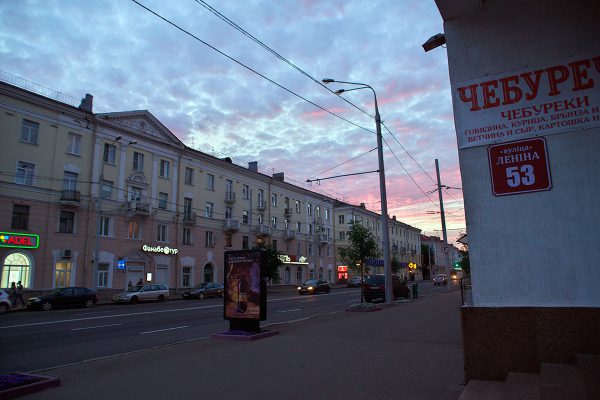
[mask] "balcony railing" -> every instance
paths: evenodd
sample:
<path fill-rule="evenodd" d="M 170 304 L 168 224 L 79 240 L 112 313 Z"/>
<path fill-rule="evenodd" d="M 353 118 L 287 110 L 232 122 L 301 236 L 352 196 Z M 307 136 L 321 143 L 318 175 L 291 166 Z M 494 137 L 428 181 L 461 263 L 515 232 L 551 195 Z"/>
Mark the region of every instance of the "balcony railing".
<path fill-rule="evenodd" d="M 225 202 L 230 203 L 235 203 L 236 199 L 236 193 L 231 191 L 226 191 L 225 194 Z"/>
<path fill-rule="evenodd" d="M 150 213 L 150 203 L 137 200 L 132 200 L 128 202 L 127 203 L 127 207 L 128 211 L 138 214 L 147 215 Z"/>
<path fill-rule="evenodd" d="M 284 210 L 284 214 L 286 217 L 290 217 L 292 215 L 293 211 L 291 208 L 285 208 Z"/>
<path fill-rule="evenodd" d="M 257 209 L 260 210 L 265 210 L 266 208 L 266 204 L 264 200 L 259 200 L 257 204 Z"/>
<path fill-rule="evenodd" d="M 80 191 L 70 190 L 62 190 L 60 201 L 61 203 L 66 204 L 79 205 L 81 200 L 81 193 Z"/>
<path fill-rule="evenodd" d="M 184 224 L 195 224 L 197 220 L 196 218 L 197 216 L 196 212 L 184 212 L 182 221 L 183 221 Z"/>
<path fill-rule="evenodd" d="M 258 236 L 270 236 L 271 234 L 271 228 L 267 225 L 261 224 L 256 227 L 255 232 L 257 235 Z"/>
<path fill-rule="evenodd" d="M 291 229 L 287 229 L 285 232 L 285 239 L 287 240 L 291 240 L 296 238 L 296 231 Z"/>
<path fill-rule="evenodd" d="M 330 239 L 327 234 L 319 234 L 318 237 L 320 243 L 322 244 L 326 244 L 330 243 Z"/>
<path fill-rule="evenodd" d="M 224 222 L 224 230 L 228 232 L 233 232 L 239 230 L 239 222 L 237 219 L 227 218 Z"/>

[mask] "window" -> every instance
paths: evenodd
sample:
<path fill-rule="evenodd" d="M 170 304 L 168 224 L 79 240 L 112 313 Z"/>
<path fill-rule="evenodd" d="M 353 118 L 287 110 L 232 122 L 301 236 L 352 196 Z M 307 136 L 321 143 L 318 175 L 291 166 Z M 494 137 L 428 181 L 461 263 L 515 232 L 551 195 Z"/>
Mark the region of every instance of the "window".
<path fill-rule="evenodd" d="M 257 221 L 258 225 L 262 225 L 264 221 L 264 214 L 258 214 L 258 216 Z"/>
<path fill-rule="evenodd" d="M 162 178 L 169 179 L 170 173 L 169 168 L 170 170 L 170 162 L 166 160 L 160 160 L 159 176 Z"/>
<path fill-rule="evenodd" d="M 141 239 L 141 225 L 138 220 L 137 222 L 133 220 L 128 222 L 128 238 L 133 239 Z"/>
<path fill-rule="evenodd" d="M 106 288 L 110 286 L 108 284 L 109 280 L 109 264 L 107 263 L 99 263 L 98 266 L 98 287 L 102 287 Z"/>
<path fill-rule="evenodd" d="M 317 218 L 320 218 L 321 217 L 320 208 L 319 206 L 316 206 L 315 210 L 315 214 Z"/>
<path fill-rule="evenodd" d="M 183 236 L 182 241 L 184 245 L 191 245 L 192 243 L 192 229 L 190 228 L 184 227 L 183 230 Z"/>
<path fill-rule="evenodd" d="M 163 209 L 167 209 L 168 198 L 168 194 L 163 192 L 159 192 L 159 197 L 158 208 Z"/>
<path fill-rule="evenodd" d="M 307 214 L 308 216 L 312 216 L 312 204 L 307 204 Z"/>
<path fill-rule="evenodd" d="M 6 257 L 2 266 L 2 274 L 0 283 L 0 287 L 6 288 L 10 287 L 10 283 L 21 281 L 23 286 L 26 288 L 30 287 L 29 283 L 31 268 L 31 262 L 28 256 L 23 253 L 11 253 Z"/>
<path fill-rule="evenodd" d="M 193 214 L 193 207 L 192 205 L 193 199 L 189 198 L 184 198 L 184 219 L 188 220 L 192 220 Z"/>
<path fill-rule="evenodd" d="M 112 217 L 102 216 L 100 219 L 100 236 L 108 237 L 111 236 L 112 230 Z"/>
<path fill-rule="evenodd" d="M 214 208 L 214 204 L 210 202 L 206 202 L 205 213 L 205 217 L 209 218 L 213 218 Z"/>
<path fill-rule="evenodd" d="M 277 218 L 276 216 L 272 216 L 271 219 L 271 227 L 274 229 L 278 228 L 277 227 Z"/>
<path fill-rule="evenodd" d="M 205 247 L 214 247 L 213 234 L 213 232 L 211 231 L 206 231 L 205 234 Z"/>
<path fill-rule="evenodd" d="M 133 187 L 133 185 L 130 189 L 130 201 L 141 201 L 142 195 L 142 189 L 138 187 Z"/>
<path fill-rule="evenodd" d="M 332 247 L 328 246 L 326 248 L 326 256 L 329 257 L 331 256 L 331 248 Z"/>
<path fill-rule="evenodd" d="M 77 173 L 67 172 L 65 170 L 64 174 L 63 185 L 63 190 L 72 192 L 76 191 L 77 185 L 78 175 Z"/>
<path fill-rule="evenodd" d="M 314 244 L 310 243 L 308 245 L 308 254 L 309 256 L 313 256 L 314 255 L 313 252 L 313 245 Z"/>
<path fill-rule="evenodd" d="M 207 190 L 214 190 L 214 175 L 210 174 L 207 174 L 206 187 Z"/>
<path fill-rule="evenodd" d="M 233 214 L 232 207 L 226 207 L 225 212 L 225 218 L 227 219 L 231 219 L 232 217 L 232 212 Z"/>
<path fill-rule="evenodd" d="M 297 222 L 296 225 L 296 233 L 301 233 L 301 222 Z"/>
<path fill-rule="evenodd" d="M 295 203 L 295 208 L 297 213 L 300 213 L 300 201 L 296 200 Z"/>
<path fill-rule="evenodd" d="M 249 249 L 249 237 L 247 236 L 243 236 L 242 239 L 242 249 Z M 8 286 L 9 285 L 5 286 L 8 287 Z"/>
<path fill-rule="evenodd" d="M 232 247 L 232 235 L 230 234 L 226 234 L 225 237 L 225 247 Z"/>
<path fill-rule="evenodd" d="M 182 270 L 182 282 L 181 280 L 182 287 L 190 287 L 192 286 L 191 275 L 191 267 L 183 267 Z"/>
<path fill-rule="evenodd" d="M 103 160 L 103 162 L 106 163 L 114 165 L 115 164 L 116 146 L 106 143 L 104 145 Z"/>
<path fill-rule="evenodd" d="M 112 198 L 112 194 L 113 182 L 111 181 L 102 180 L 101 185 L 101 192 L 100 194 L 102 198 L 106 199 L 110 199 Z"/>
<path fill-rule="evenodd" d="M 72 263 L 65 261 L 63 262 L 57 262 L 55 268 L 55 288 L 61 288 L 71 286 L 70 282 L 71 280 L 71 267 Z"/>
<path fill-rule="evenodd" d="M 28 230 L 28 223 L 30 207 L 25 205 L 13 204 L 13 210 L 11 228 L 15 229 Z M 9 287 L 7 286 L 0 286 L 1 287 Z"/>
<path fill-rule="evenodd" d="M 242 190 L 243 199 L 248 199 L 250 198 L 249 193 L 249 186 L 247 185 L 243 185 Z"/>
<path fill-rule="evenodd" d="M 284 197 L 284 206 L 287 210 L 289 207 L 290 201 L 289 197 Z"/>
<path fill-rule="evenodd" d="M 272 243 L 272 249 L 276 251 L 277 251 L 277 240 L 273 240 Z"/>
<path fill-rule="evenodd" d="M 18 184 L 30 186 L 34 185 L 33 184 L 33 180 L 35 165 L 27 162 L 18 161 L 15 182 Z"/>
<path fill-rule="evenodd" d="M 340 233 L 339 231 L 339 239 L 341 240 L 345 240 L 346 238 L 346 233 L 345 231 L 341 231 Z"/>
<path fill-rule="evenodd" d="M 233 192 L 233 181 L 228 179 L 227 178 L 225 185 L 226 193 L 228 194 L 232 194 Z M 228 198 L 231 198 L 229 195 Z"/>
<path fill-rule="evenodd" d="M 185 168 L 184 183 L 188 185 L 193 185 L 193 178 L 194 172 L 193 168 L 187 167 Z"/>
<path fill-rule="evenodd" d="M 257 207 L 264 207 L 264 191 L 263 189 L 259 189 L 257 197 L 258 203 Z"/>
<path fill-rule="evenodd" d="M 339 215 L 338 218 L 338 223 L 340 224 L 344 224 L 344 219 L 345 221 L 344 215 Z"/>
<path fill-rule="evenodd" d="M 59 233 L 67 233 L 71 234 L 74 233 L 74 224 L 75 214 L 74 212 L 66 211 L 61 210 L 59 218 Z"/>
<path fill-rule="evenodd" d="M 314 231 L 313 226 L 312 224 L 308 224 L 307 227 L 307 234 L 311 236 L 313 236 Z"/>
<path fill-rule="evenodd" d="M 144 160 L 144 154 L 138 152 L 134 152 L 133 157 L 133 169 L 134 171 L 143 172 Z"/>
<path fill-rule="evenodd" d="M 158 224 L 157 227 L 157 235 L 156 240 L 159 242 L 166 242 L 168 239 L 168 226 L 164 224 Z"/>
<path fill-rule="evenodd" d="M 277 201 L 278 197 L 277 194 L 273 193 L 272 192 L 271 198 L 271 202 L 273 207 L 277 207 Z"/>
<path fill-rule="evenodd" d="M 242 223 L 244 224 L 248 224 L 249 222 L 249 215 L 247 210 L 243 210 L 242 215 Z"/>
<path fill-rule="evenodd" d="M 38 135 L 39 131 L 39 124 L 35 122 L 23 119 L 21 135 L 21 140 L 28 143 L 33 144 L 37 144 Z"/>
<path fill-rule="evenodd" d="M 298 257 L 301 255 L 301 243 L 297 243 L 297 251 L 296 253 Z"/>
<path fill-rule="evenodd" d="M 81 145 L 82 137 L 81 135 L 70 132 L 69 132 L 68 136 L 69 138 L 69 142 L 68 153 L 76 155 L 80 155 L 81 153 Z"/>

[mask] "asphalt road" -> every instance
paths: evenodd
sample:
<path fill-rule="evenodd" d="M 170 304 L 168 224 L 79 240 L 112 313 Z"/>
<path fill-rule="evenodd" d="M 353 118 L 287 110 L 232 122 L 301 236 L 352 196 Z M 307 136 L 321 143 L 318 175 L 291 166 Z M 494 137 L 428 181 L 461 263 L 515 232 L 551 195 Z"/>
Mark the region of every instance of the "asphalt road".
<path fill-rule="evenodd" d="M 0 317 L 0 374 L 10 372 L 31 372 L 74 363 L 167 345 L 177 342 L 209 339 L 212 334 L 229 330 L 229 322 L 223 319 L 223 299 L 206 299 L 202 300 L 172 300 L 162 303 L 151 303 L 132 305 L 99 305 L 92 309 L 76 309 L 30 312 L 11 312 Z M 268 318 L 260 324 L 265 327 L 343 311 L 351 304 L 360 301 L 360 288 L 338 288 L 326 294 L 300 296 L 293 292 L 268 294 Z M 429 282 L 423 282 L 419 284 L 419 295 L 425 296 L 441 292 L 458 290 L 458 284 L 450 282 L 447 287 L 441 286 L 435 287 Z"/>

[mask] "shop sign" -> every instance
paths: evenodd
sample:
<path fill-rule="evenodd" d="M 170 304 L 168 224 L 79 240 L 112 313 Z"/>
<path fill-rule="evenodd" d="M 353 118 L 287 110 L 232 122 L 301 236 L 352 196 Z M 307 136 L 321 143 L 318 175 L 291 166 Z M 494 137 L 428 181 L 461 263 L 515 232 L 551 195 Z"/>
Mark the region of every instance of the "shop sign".
<path fill-rule="evenodd" d="M 171 248 L 167 246 L 153 246 L 143 245 L 142 250 L 146 252 L 161 253 L 163 253 L 167 255 L 173 255 L 178 253 L 178 249 Z"/>
<path fill-rule="evenodd" d="M 528 67 L 504 73 L 491 75 L 452 84 L 452 91 L 457 139 L 459 149 L 507 142 L 527 138 L 600 127 L 600 54 L 559 60 L 553 63 L 534 68 Z"/>
<path fill-rule="evenodd" d="M 14 248 L 33 249 L 37 249 L 39 246 L 39 235 L 35 234 L 27 234 L 7 232 L 0 232 L 0 247 Z"/>
<path fill-rule="evenodd" d="M 382 259 L 373 259 L 371 258 L 366 260 L 366 265 L 371 266 L 383 266 L 384 264 L 384 260 Z"/>
<path fill-rule="evenodd" d="M 488 147 L 488 156 L 493 195 L 499 196 L 550 190 L 552 186 L 549 163 L 547 155 L 545 137 L 502 144 Z"/>
<path fill-rule="evenodd" d="M 293 255 L 281 254 L 283 255 L 279 255 L 279 259 L 284 263 L 289 264 L 306 264 L 308 259 L 304 256 L 300 256 L 296 262 L 296 257 L 297 256 Z"/>

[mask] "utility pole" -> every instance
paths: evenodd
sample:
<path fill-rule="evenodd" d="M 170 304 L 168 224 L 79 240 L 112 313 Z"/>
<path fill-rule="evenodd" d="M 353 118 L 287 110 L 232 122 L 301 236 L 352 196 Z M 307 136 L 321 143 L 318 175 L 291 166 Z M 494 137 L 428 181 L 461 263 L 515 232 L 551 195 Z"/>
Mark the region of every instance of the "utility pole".
<path fill-rule="evenodd" d="M 438 159 L 435 159 L 435 163 L 437 179 L 438 195 L 439 195 L 440 209 L 441 220 L 442 228 L 444 252 L 445 253 L 446 269 L 450 268 L 449 267 L 449 251 L 447 237 L 445 217 L 444 210 L 442 190 L 442 184 L 441 186 L 439 167 Z"/>

